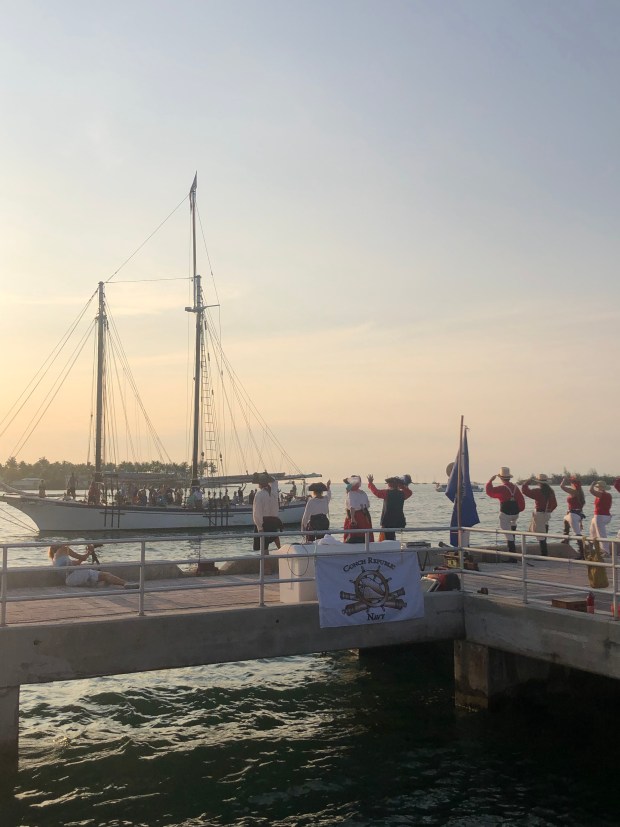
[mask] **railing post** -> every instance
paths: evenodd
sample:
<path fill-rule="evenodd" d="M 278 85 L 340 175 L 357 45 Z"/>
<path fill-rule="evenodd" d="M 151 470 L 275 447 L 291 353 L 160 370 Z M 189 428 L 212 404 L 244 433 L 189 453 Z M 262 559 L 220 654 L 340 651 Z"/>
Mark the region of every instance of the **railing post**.
<path fill-rule="evenodd" d="M 2 548 L 2 581 L 0 591 L 0 600 L 1 604 L 0 611 L 0 626 L 6 626 L 7 595 L 8 567 L 8 548 L 5 544 Z"/>
<path fill-rule="evenodd" d="M 260 538 L 260 550 L 259 573 L 259 604 L 261 607 L 265 605 L 264 594 L 265 580 L 264 582 L 265 570 L 265 537 L 263 534 Z"/>
<path fill-rule="evenodd" d="M 145 576 L 145 542 L 143 539 L 141 542 L 140 560 L 139 583 L 139 602 L 138 615 L 143 617 L 145 613 L 144 608 L 144 598 Z"/>
<path fill-rule="evenodd" d="M 617 547 L 616 540 L 612 540 L 611 543 L 612 565 L 612 587 L 613 591 L 612 600 L 612 612 L 614 620 L 618 620 L 617 580 L 617 572 L 616 568 L 617 560 Z"/>
<path fill-rule="evenodd" d="M 365 529 L 364 536 L 365 551 L 369 553 L 370 533 L 370 529 Z"/>
<path fill-rule="evenodd" d="M 524 605 L 528 603 L 527 574 L 527 538 L 524 532 L 521 535 L 522 570 L 523 590 L 523 599 Z"/>

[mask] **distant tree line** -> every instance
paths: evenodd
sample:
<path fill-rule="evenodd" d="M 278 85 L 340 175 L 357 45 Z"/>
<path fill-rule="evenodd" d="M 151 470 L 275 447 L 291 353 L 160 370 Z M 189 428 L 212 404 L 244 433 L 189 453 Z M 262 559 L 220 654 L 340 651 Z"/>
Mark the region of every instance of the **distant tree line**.
<path fill-rule="evenodd" d="M 41 457 L 34 463 L 18 462 L 15 457 L 9 457 L 4 464 L 0 464 L 0 479 L 9 485 L 14 482 L 23 478 L 37 478 L 44 479 L 47 489 L 65 489 L 71 473 L 75 474 L 80 488 L 87 487 L 94 474 L 94 468 L 91 463 L 51 462 L 45 457 Z M 189 480 L 191 472 L 188 462 L 167 464 L 155 461 L 142 463 L 123 462 L 117 465 L 110 463 L 103 465 L 104 472 L 123 472 L 146 473 L 153 475 L 159 474 Z"/>
<path fill-rule="evenodd" d="M 620 474 L 599 473 L 595 468 L 590 468 L 587 472 L 583 473 L 576 471 L 570 471 L 565 468 L 562 473 L 557 473 L 549 474 L 549 480 L 552 485 L 559 485 L 564 477 L 570 477 L 571 475 L 578 474 L 583 485 L 589 485 L 594 482 L 600 480 L 607 482 L 611 485 Z M 519 482 L 526 481 L 532 477 L 536 477 L 538 472 L 527 477 L 522 478 Z"/>

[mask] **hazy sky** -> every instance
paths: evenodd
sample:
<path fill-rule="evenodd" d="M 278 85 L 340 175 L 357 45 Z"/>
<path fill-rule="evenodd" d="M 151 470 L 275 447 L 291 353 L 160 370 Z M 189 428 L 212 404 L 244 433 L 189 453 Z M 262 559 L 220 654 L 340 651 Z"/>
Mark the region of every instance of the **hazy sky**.
<path fill-rule="evenodd" d="M 0 419 L 102 280 L 107 280 L 181 200 L 199 170 L 198 202 L 221 307 L 222 334 L 228 355 L 259 409 L 299 465 L 339 479 L 349 473 L 411 473 L 415 480 L 440 478 L 456 451 L 461 413 L 469 424 L 472 476 L 483 480 L 507 464 L 518 474 L 568 468 L 620 472 L 620 449 L 616 438 L 620 235 L 619 107 L 620 3 L 601 0 L 477 0 L 459 1 L 269 0 L 42 2 L 0 0 L 1 152 L 0 233 L 1 314 Z M 147 246 L 111 282 L 106 293 L 152 422 L 175 461 L 186 456 L 187 285 L 180 281 L 115 285 L 118 280 L 184 277 L 188 274 L 188 209 L 185 203 Z M 91 375 L 85 367 L 78 384 L 60 392 L 19 459 L 86 460 Z M 0 461 L 6 461 L 17 441 L 15 430 L 0 437 Z"/>

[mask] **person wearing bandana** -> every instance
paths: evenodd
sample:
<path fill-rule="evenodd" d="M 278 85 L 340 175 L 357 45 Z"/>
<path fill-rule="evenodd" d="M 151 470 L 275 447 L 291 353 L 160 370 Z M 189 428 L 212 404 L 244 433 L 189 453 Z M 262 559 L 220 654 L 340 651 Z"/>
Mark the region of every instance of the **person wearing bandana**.
<path fill-rule="evenodd" d="M 367 529 L 372 528 L 372 522 L 369 510 L 369 502 L 367 494 L 361 490 L 361 476 L 353 475 L 342 480 L 346 486 L 346 515 L 344 523 L 345 532 L 349 529 Z M 365 534 L 361 533 L 350 534 L 344 533 L 344 543 L 365 543 Z M 369 533 L 369 542 L 374 542 L 374 535 Z"/>

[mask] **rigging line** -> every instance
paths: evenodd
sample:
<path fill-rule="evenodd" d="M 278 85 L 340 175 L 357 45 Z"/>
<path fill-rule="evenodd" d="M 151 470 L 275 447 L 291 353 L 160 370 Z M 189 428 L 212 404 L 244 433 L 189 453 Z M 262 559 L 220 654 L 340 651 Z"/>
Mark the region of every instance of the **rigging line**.
<path fill-rule="evenodd" d="M 197 212 L 206 255 L 209 266 L 209 270 L 213 284 L 213 286 L 217 302 L 219 305 L 219 298 L 217 288 L 210 258 L 200 214 L 200 213 L 197 207 L 195 212 Z"/>
<path fill-rule="evenodd" d="M 55 383 L 57 386 L 54 392 L 54 384 L 41 403 L 39 407 L 26 427 L 26 431 L 33 422 L 39 412 L 47 402 L 46 406 L 42 411 L 40 415 L 27 435 L 23 432 L 17 447 L 12 454 L 16 456 L 25 446 L 61 388 L 68 375 L 82 351 L 91 332 L 87 330 L 85 335 L 72 355 L 74 360 L 67 362 L 64 367 L 64 376 L 59 375 Z M 53 391 L 53 395 L 49 398 Z"/>
<path fill-rule="evenodd" d="M 160 459 L 166 458 L 169 463 L 173 463 L 167 451 L 161 440 L 143 403 L 126 355 L 123 348 L 115 321 L 110 312 L 109 304 L 106 301 L 106 305 L 108 312 L 108 320 L 110 331 L 110 341 L 114 343 L 117 349 L 117 354 L 123 368 L 124 373 L 133 391 L 137 403 L 144 417 L 145 422 L 150 431 L 155 444 L 159 453 Z"/>
<path fill-rule="evenodd" d="M 237 442 L 238 450 L 242 450 L 234 420 L 232 408 L 229 397 L 222 382 L 222 392 L 228 408 L 231 417 L 233 433 Z M 263 455 L 253 435 L 251 425 L 242 409 L 242 414 L 246 423 L 248 430 L 253 443 L 259 460 L 262 465 L 264 462 Z M 232 387 L 233 393 L 238 400 L 240 398 L 233 382 Z M 211 330 L 207 328 L 207 332 L 213 342 L 213 334 Z M 222 350 L 219 350 L 219 354 L 223 356 Z"/>
<path fill-rule="evenodd" d="M 17 518 L 11 516 L 3 510 L 1 511 L 3 520 L 20 528 L 27 529 L 28 531 L 32 531 L 32 527 Z"/>
<path fill-rule="evenodd" d="M 10 419 L 5 428 L 0 432 L 0 436 L 4 435 L 7 429 L 29 400 L 32 394 L 40 382 L 45 377 L 55 360 L 60 354 L 71 336 L 82 319 L 97 292 L 96 290 L 90 297 L 76 319 L 69 328 L 63 335 L 50 354 L 28 383 L 18 398 L 13 404 L 5 416 L 0 422 L 0 426 L 2 426 L 16 406 L 27 392 L 30 387 L 37 382 L 21 405 Z"/>
<path fill-rule="evenodd" d="M 121 382 L 118 370 L 118 363 L 117 359 L 113 359 L 113 363 L 111 369 L 113 368 L 116 381 L 118 387 L 125 426 L 125 433 L 126 435 L 125 442 L 129 449 L 128 453 L 132 456 L 134 462 L 137 460 L 137 456 L 132 437 L 127 410 L 125 402 L 125 397 L 121 389 Z M 114 349 L 115 345 L 112 339 L 110 341 L 113 358 L 116 354 Z"/>
<path fill-rule="evenodd" d="M 189 197 L 188 193 L 174 209 L 138 247 L 114 272 L 106 281 L 106 283 L 110 282 L 117 274 L 150 240 L 173 215 Z"/>
<path fill-rule="evenodd" d="M 253 402 L 225 354 L 222 347 L 221 342 L 216 336 L 212 329 L 210 329 L 211 336 L 219 351 L 224 365 L 225 365 L 232 382 L 238 386 L 242 392 L 259 424 L 269 433 L 271 439 L 278 447 L 296 472 L 301 473 L 300 469 L 280 442 L 275 434 L 268 425 Z"/>
<path fill-rule="evenodd" d="M 168 277 L 164 278 L 143 279 L 127 280 L 118 280 L 113 284 L 134 283 L 152 282 L 173 281 L 187 281 L 187 277 Z"/>

